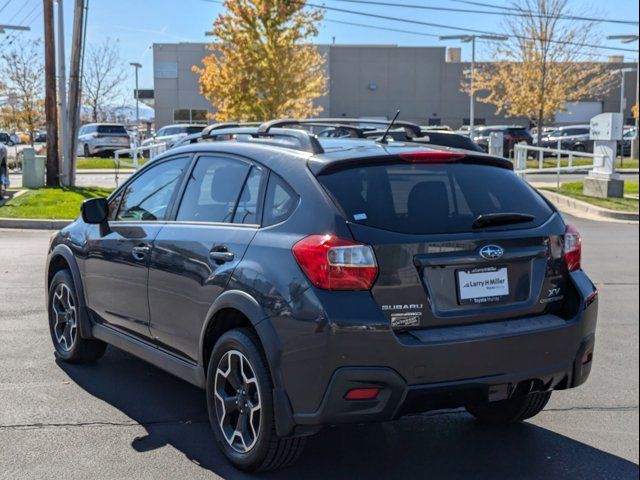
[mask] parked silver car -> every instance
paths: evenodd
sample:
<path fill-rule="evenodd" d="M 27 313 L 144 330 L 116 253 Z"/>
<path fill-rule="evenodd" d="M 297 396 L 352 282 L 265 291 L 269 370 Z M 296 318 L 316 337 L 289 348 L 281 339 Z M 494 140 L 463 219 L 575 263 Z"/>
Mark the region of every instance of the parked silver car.
<path fill-rule="evenodd" d="M 202 124 L 176 124 L 163 127 L 159 130 L 157 132 L 154 136 L 143 141 L 142 146 L 147 146 L 153 144 L 162 143 L 166 144 L 167 149 L 173 147 L 176 143 L 189 135 L 200 133 L 207 126 Z"/>
<path fill-rule="evenodd" d="M 88 124 L 81 127 L 79 131 L 78 140 L 78 154 L 87 157 L 98 155 L 112 154 L 117 150 L 130 148 L 130 137 L 124 125 L 116 124 L 104 124 Z"/>

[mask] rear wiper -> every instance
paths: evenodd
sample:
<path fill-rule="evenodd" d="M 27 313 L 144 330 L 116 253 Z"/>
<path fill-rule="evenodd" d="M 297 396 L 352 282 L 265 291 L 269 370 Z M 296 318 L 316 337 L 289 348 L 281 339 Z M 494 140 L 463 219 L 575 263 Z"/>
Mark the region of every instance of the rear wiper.
<path fill-rule="evenodd" d="M 472 225 L 473 229 L 488 227 L 499 226 L 520 223 L 524 223 L 532 221 L 536 218 L 533 215 L 520 213 L 494 213 L 490 214 L 483 214 L 478 216 L 474 221 Z"/>

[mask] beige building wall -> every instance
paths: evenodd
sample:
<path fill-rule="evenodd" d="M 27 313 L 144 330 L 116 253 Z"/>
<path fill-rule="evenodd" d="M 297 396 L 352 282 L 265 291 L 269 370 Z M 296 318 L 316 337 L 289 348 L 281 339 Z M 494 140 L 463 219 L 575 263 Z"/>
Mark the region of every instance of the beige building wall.
<path fill-rule="evenodd" d="M 323 107 L 322 117 L 376 117 L 391 118 L 399 108 L 400 118 L 422 124 L 437 123 L 458 128 L 469 120 L 469 96 L 461 90 L 461 81 L 469 63 L 447 62 L 446 47 L 400 47 L 393 45 L 319 45 L 318 50 L 327 58 L 326 69 L 329 81 L 327 94 L 316 102 Z M 205 44 L 181 43 L 177 44 L 153 44 L 156 121 L 157 128 L 176 121 L 176 111 L 213 111 L 207 100 L 199 94 L 197 76 L 192 70 L 192 65 L 200 65 L 203 57 L 210 54 Z M 494 106 L 476 102 L 476 124 L 527 124 L 523 118 L 507 118 L 497 114 Z M 602 102 L 602 111 L 619 111 L 620 95 L 618 86 L 604 98 L 586 99 L 590 101 Z M 625 118 L 631 117 L 630 110 L 635 98 L 635 72 L 626 75 L 627 103 Z M 622 66 L 635 68 L 635 64 L 610 63 L 612 70 Z"/>

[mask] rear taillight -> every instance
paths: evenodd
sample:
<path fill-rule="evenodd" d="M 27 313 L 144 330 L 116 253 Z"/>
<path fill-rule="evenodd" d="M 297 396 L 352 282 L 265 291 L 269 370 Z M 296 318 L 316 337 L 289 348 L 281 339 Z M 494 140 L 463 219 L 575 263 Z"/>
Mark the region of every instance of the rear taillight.
<path fill-rule="evenodd" d="M 405 152 L 399 154 L 398 157 L 413 163 L 444 163 L 455 162 L 465 157 L 465 155 L 460 153 L 446 151 L 428 150 L 423 151 Z"/>
<path fill-rule="evenodd" d="M 581 236 L 574 226 L 568 225 L 564 237 L 564 253 L 568 268 L 570 272 L 581 268 Z"/>
<path fill-rule="evenodd" d="M 311 235 L 301 240 L 294 245 L 292 251 L 298 263 L 311 282 L 317 287 L 329 290 L 367 290 L 371 288 L 378 274 L 378 268 L 373 250 L 370 246 L 328 235 Z"/>

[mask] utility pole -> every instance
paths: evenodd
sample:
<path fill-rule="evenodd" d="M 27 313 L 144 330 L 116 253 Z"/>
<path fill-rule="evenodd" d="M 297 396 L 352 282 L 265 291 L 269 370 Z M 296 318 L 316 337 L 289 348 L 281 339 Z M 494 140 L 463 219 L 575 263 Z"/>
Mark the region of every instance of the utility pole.
<path fill-rule="evenodd" d="M 84 15 L 84 0 L 75 0 L 71 60 L 69 76 L 68 126 L 67 159 L 68 177 L 69 185 L 75 186 L 75 176 L 77 141 L 77 133 L 79 125 L 80 109 L 80 88 L 82 45 L 83 41 Z"/>
<path fill-rule="evenodd" d="M 58 137 L 56 87 L 55 42 L 53 4 L 53 0 L 43 0 L 44 32 L 45 56 L 45 108 L 47 129 L 46 164 L 46 185 L 50 187 L 59 186 L 60 182 L 59 174 Z"/>
<path fill-rule="evenodd" d="M 65 57 L 63 0 L 57 0 L 58 8 L 58 84 L 59 90 L 58 94 L 59 98 L 59 123 L 61 135 L 60 148 L 60 164 L 61 180 L 63 185 L 69 185 L 69 173 L 67 157 L 68 130 L 67 115 L 66 73 Z"/>

